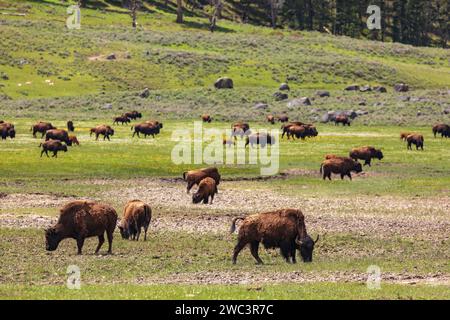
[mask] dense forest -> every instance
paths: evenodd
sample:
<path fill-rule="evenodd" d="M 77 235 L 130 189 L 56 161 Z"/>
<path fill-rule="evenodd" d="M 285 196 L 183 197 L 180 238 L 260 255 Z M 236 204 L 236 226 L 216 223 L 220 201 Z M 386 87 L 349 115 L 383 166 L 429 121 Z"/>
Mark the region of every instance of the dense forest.
<path fill-rule="evenodd" d="M 160 0 L 110 0 L 109 3 L 120 2 L 123 7 L 130 9 L 134 27 L 136 23 L 137 14 L 148 5 L 166 7 L 168 11 L 172 11 L 177 14 L 177 22 L 182 23 L 184 15 L 204 15 L 209 17 L 211 32 L 215 29 L 216 25 L 220 19 L 226 19 L 258 25 L 266 25 L 275 28 L 288 28 L 300 30 L 312 30 L 357 38 L 368 38 L 374 40 L 399 42 L 419 46 L 432 46 L 447 47 L 449 38 L 449 0 L 443 0 L 341 0 Z M 367 21 L 371 14 L 368 10 L 369 5 L 377 5 L 380 9 L 380 29 L 368 30 Z M 78 0 L 79 6 L 95 6 L 97 0 Z"/>

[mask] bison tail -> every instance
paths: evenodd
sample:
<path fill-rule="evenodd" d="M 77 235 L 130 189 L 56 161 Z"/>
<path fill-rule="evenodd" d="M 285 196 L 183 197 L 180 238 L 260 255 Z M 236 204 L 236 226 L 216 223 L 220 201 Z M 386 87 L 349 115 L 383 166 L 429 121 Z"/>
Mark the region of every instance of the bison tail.
<path fill-rule="evenodd" d="M 234 233 L 236 229 L 236 224 L 237 220 L 243 220 L 246 218 L 242 217 L 237 217 L 233 219 L 232 222 L 230 229 L 230 234 Z"/>
<path fill-rule="evenodd" d="M 187 181 L 186 180 L 186 176 L 187 172 L 183 172 L 183 180 Z"/>
<path fill-rule="evenodd" d="M 144 205 L 144 211 L 145 221 L 149 221 L 150 223 L 151 219 L 151 209 L 148 205 Z"/>
<path fill-rule="evenodd" d="M 322 175 L 323 169 L 323 164 L 321 164 L 320 168 L 320 172 Z"/>

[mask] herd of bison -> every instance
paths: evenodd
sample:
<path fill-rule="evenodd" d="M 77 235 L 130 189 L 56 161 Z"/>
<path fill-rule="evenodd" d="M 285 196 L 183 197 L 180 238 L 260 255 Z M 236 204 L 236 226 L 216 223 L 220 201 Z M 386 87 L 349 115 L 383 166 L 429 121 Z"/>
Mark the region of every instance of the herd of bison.
<path fill-rule="evenodd" d="M 141 230 L 144 229 L 144 241 L 147 237 L 147 231 L 151 221 L 152 210 L 149 205 L 139 200 L 132 200 L 127 203 L 124 209 L 123 216 L 119 223 L 115 209 L 108 205 L 89 201 L 74 201 L 67 204 L 60 210 L 60 215 L 57 223 L 45 231 L 46 247 L 48 251 L 56 250 L 61 240 L 68 238 L 76 239 L 79 254 L 81 254 L 85 238 L 97 236 L 99 242 L 95 252 L 98 253 L 105 240 L 104 236 L 105 232 L 109 243 L 108 253 L 112 253 L 113 234 L 117 225 L 123 239 L 139 240 Z M 267 248 L 279 248 L 282 256 L 288 262 L 296 263 L 296 250 L 299 250 L 303 262 L 311 262 L 315 243 L 320 239 L 313 240 L 306 231 L 305 220 L 301 211 L 296 209 L 282 209 L 271 212 L 260 213 L 233 219 L 230 232 L 234 233 L 237 220 L 243 220 L 238 232 L 238 241 L 234 249 L 232 260 L 236 264 L 238 253 L 249 244 L 251 253 L 258 264 L 263 263 L 258 254 L 260 242 Z M 349 156 L 327 155 L 319 168 L 323 179 L 331 179 L 331 173 L 340 175 L 342 180 L 346 176 L 352 179 L 351 172 L 360 173 L 364 164 L 370 166 L 373 159 L 383 160 L 383 154 L 381 150 L 371 146 L 364 146 L 350 150 Z M 79 145 L 77 137 L 71 133 L 75 131 L 73 121 L 67 121 L 67 129 L 58 129 L 48 122 L 39 122 L 32 126 L 30 130 L 35 138 L 38 132 L 46 140 L 38 146 L 42 147 L 41 156 L 53 151 L 53 157 L 57 157 L 59 151 L 67 152 L 68 146 Z M 212 203 L 220 182 L 221 177 L 217 168 L 212 167 L 183 172 L 183 178 L 187 185 L 187 194 L 196 184 L 199 188 L 192 196 L 193 203 Z M 233 124 L 231 137 L 224 137 L 223 144 L 230 146 L 236 142 L 237 137 L 246 139 L 246 146 L 256 144 L 263 148 L 276 142 L 275 138 L 265 133 L 252 133 L 248 123 L 240 122 Z M 287 115 L 277 116 L 269 115 L 266 120 L 273 125 L 277 121 L 282 123 L 282 138 L 303 139 L 318 136 L 318 131 L 314 125 L 300 122 L 289 122 Z M 156 136 L 163 127 L 162 122 L 151 120 L 132 126 L 133 135 Z M 423 135 L 411 132 L 402 132 L 399 137 L 407 143 L 407 149 L 412 149 L 412 145 L 423 151 L 424 143 Z M 101 136 L 109 141 L 115 130 L 109 125 L 100 125 L 90 129 L 90 135 L 95 134 L 96 141 Z M 16 132 L 13 124 L 0 120 L 0 132 L 3 140 L 16 137 Z M 134 120 L 142 118 L 142 113 L 133 111 L 114 118 L 113 124 L 127 124 Z M 446 124 L 437 124 L 432 127 L 433 136 L 450 137 L 450 126 Z M 336 116 L 335 124 L 350 125 L 350 121 L 346 115 Z M 213 120 L 210 115 L 201 115 L 203 122 L 209 123 Z M 365 161 L 363 166 L 359 160 Z"/>

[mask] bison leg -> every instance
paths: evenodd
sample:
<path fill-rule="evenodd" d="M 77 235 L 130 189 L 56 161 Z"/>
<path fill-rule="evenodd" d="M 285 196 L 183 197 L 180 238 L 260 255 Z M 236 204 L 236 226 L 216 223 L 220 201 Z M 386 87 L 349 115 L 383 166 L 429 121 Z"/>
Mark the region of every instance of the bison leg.
<path fill-rule="evenodd" d="M 108 252 L 106 253 L 111 254 L 112 254 L 112 247 L 113 235 L 113 231 L 115 230 L 109 230 L 108 232 L 107 230 L 108 246 Z"/>
<path fill-rule="evenodd" d="M 43 149 L 41 152 L 41 156 L 39 157 L 42 157 L 44 152 L 45 152 L 47 151 Z M 47 155 L 48 157 L 48 154 Z"/>
<path fill-rule="evenodd" d="M 96 141 L 98 141 L 99 133 L 96 133 Z"/>
<path fill-rule="evenodd" d="M 189 181 L 191 182 L 188 182 L 187 188 L 187 192 L 189 195 L 191 188 L 192 190 L 193 185 L 194 187 L 195 182 Z"/>
<path fill-rule="evenodd" d="M 144 228 L 144 241 L 148 240 L 147 239 L 147 232 L 149 225 L 145 225 Z"/>
<path fill-rule="evenodd" d="M 51 156 L 57 158 L 57 151 L 53 151 L 53 156 Z"/>
<path fill-rule="evenodd" d="M 280 248 L 280 250 L 281 254 L 287 263 L 290 263 L 291 248 L 290 243 L 282 242 Z"/>
<path fill-rule="evenodd" d="M 252 256 L 256 259 L 258 265 L 259 264 L 263 264 L 263 262 L 260 258 L 258 253 L 259 243 L 258 241 L 253 241 L 251 244 L 251 252 Z"/>
<path fill-rule="evenodd" d="M 339 175 L 341 176 L 341 180 L 343 180 L 345 175 L 346 174 L 342 173 Z"/>
<path fill-rule="evenodd" d="M 104 234 L 100 235 L 98 237 L 99 242 L 97 247 L 95 251 L 95 254 L 99 254 L 98 253 L 101 247 L 105 241 Z"/>
<path fill-rule="evenodd" d="M 351 181 L 352 179 L 352 177 L 350 172 L 348 172 L 347 175 L 348 176 Z"/>
<path fill-rule="evenodd" d="M 80 236 L 77 239 L 78 255 L 81 255 L 82 253 L 82 248 L 84 244 L 84 239 L 85 241 L 84 237 Z"/>
<path fill-rule="evenodd" d="M 291 250 L 290 254 L 291 258 L 293 264 L 296 264 L 297 263 L 296 258 L 296 249 L 295 245 L 291 245 Z"/>
<path fill-rule="evenodd" d="M 211 199 L 210 204 L 212 205 L 213 204 L 214 196 L 215 193 L 214 192 L 211 196 Z"/>
<path fill-rule="evenodd" d="M 233 256 L 232 260 L 233 264 L 236 264 L 238 254 L 239 254 L 241 250 L 245 247 L 246 243 L 243 241 L 239 241 L 235 247 L 234 249 Z"/>

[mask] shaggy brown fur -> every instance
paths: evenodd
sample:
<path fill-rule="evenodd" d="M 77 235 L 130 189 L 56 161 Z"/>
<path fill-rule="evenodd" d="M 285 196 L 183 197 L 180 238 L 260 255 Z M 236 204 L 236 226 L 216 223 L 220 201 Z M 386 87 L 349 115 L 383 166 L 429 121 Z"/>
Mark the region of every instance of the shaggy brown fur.
<path fill-rule="evenodd" d="M 11 139 L 15 138 L 16 133 L 15 128 L 13 124 L 2 121 L 2 123 L 0 123 L 0 132 L 1 138 L 2 140 L 6 140 L 9 136 Z"/>
<path fill-rule="evenodd" d="M 251 134 L 250 133 L 250 127 L 248 123 L 238 122 L 231 126 L 232 130 L 232 137 L 240 136 L 241 138 L 245 135 Z"/>
<path fill-rule="evenodd" d="M 339 125 L 337 124 L 342 123 L 344 127 L 346 125 L 350 126 L 351 122 L 348 116 L 346 115 L 337 115 L 335 118 L 334 123 L 335 121 L 335 125 Z"/>
<path fill-rule="evenodd" d="M 231 234 L 235 231 L 236 220 L 244 220 L 239 229 L 237 246 L 235 246 L 232 260 L 234 265 L 236 263 L 238 254 L 248 243 L 250 246 L 251 253 L 259 265 L 263 263 L 258 254 L 259 244 L 262 242 L 265 248 L 280 248 L 282 255 L 288 263 L 291 257 L 294 264 L 296 261 L 295 256 L 296 244 L 307 237 L 307 235 L 304 217 L 301 211 L 296 209 L 284 209 L 276 211 L 256 214 L 245 217 L 234 218 L 231 227 Z"/>
<path fill-rule="evenodd" d="M 327 177 L 331 181 L 331 173 L 340 174 L 342 180 L 344 176 L 348 176 L 351 181 L 352 179 L 351 172 L 353 171 L 357 173 L 362 172 L 362 167 L 360 163 L 350 158 L 342 157 L 334 157 L 336 158 L 331 158 L 322 162 L 320 169 L 320 173 L 323 173 L 323 177 L 324 181 Z"/>
<path fill-rule="evenodd" d="M 68 132 L 62 129 L 51 129 L 46 132 L 45 139 L 46 141 L 51 140 L 59 140 L 66 143 L 69 146 L 73 145 L 69 138 Z"/>
<path fill-rule="evenodd" d="M 36 133 L 38 132 L 42 133 L 41 138 L 43 138 L 47 131 L 53 129 L 57 129 L 52 124 L 48 122 L 43 122 L 41 121 L 31 127 L 30 131 L 34 132 L 33 133 L 33 137 L 37 138 L 36 137 Z"/>
<path fill-rule="evenodd" d="M 80 144 L 76 136 L 72 135 L 69 135 L 69 139 L 72 145 L 74 144 L 79 146 Z"/>
<path fill-rule="evenodd" d="M 278 121 L 284 123 L 289 121 L 289 117 L 285 115 L 282 115 L 278 117 Z"/>
<path fill-rule="evenodd" d="M 59 140 L 49 140 L 40 144 L 39 147 L 43 146 L 42 147 L 41 156 L 42 157 L 44 153 L 49 157 L 48 152 L 49 151 L 53 152 L 52 158 L 53 157 L 57 158 L 57 154 L 60 150 L 61 151 L 67 152 L 67 146 L 64 144 Z"/>
<path fill-rule="evenodd" d="M 75 129 L 74 125 L 72 121 L 68 121 L 67 124 L 68 133 L 69 132 L 74 132 L 75 130 Z"/>
<path fill-rule="evenodd" d="M 119 121 L 123 126 L 124 122 L 126 124 L 131 122 L 131 120 L 127 117 L 124 115 L 116 117 L 113 118 L 113 125 L 115 124 L 119 124 Z"/>
<path fill-rule="evenodd" d="M 292 136 L 293 140 L 300 138 L 303 140 L 307 137 L 314 137 L 318 135 L 317 129 L 313 125 L 307 124 L 303 124 L 305 125 L 293 125 L 289 127 L 286 131 L 288 139 Z"/>
<path fill-rule="evenodd" d="M 259 133 L 259 132 L 255 134 L 252 134 L 246 137 L 246 142 L 245 146 L 249 145 L 250 143 L 251 147 L 254 147 L 254 144 L 259 145 L 263 148 L 267 145 L 271 145 L 275 143 L 275 137 L 271 136 L 266 133 Z"/>
<path fill-rule="evenodd" d="M 131 238 L 133 240 L 139 241 L 139 237 L 141 232 L 141 228 L 145 229 L 144 230 L 144 242 L 147 238 L 147 231 L 151 221 L 152 212 L 151 207 L 147 204 L 139 200 L 130 200 L 126 205 L 124 209 L 123 217 L 118 227 L 120 231 L 121 235 L 123 239 L 127 239 Z"/>
<path fill-rule="evenodd" d="M 210 115 L 207 114 L 203 114 L 201 117 L 203 122 L 210 123 L 211 123 L 212 119 Z"/>
<path fill-rule="evenodd" d="M 356 160 L 360 159 L 365 161 L 364 165 L 368 165 L 371 166 L 371 159 L 375 158 L 379 160 L 383 159 L 383 154 L 381 150 L 370 146 L 364 146 L 366 147 L 355 148 L 350 151 L 349 155 L 352 159 Z"/>
<path fill-rule="evenodd" d="M 437 124 L 432 127 L 432 131 L 435 138 L 438 133 L 441 134 L 441 138 L 444 137 L 450 137 L 450 126 L 446 124 L 440 123 L 442 124 Z"/>
<path fill-rule="evenodd" d="M 411 134 L 413 133 L 409 132 L 403 132 L 401 133 L 400 134 L 400 139 L 404 141 L 406 141 L 406 137 Z"/>
<path fill-rule="evenodd" d="M 275 117 L 272 115 L 268 115 L 267 118 L 267 122 L 271 123 L 272 124 L 276 123 L 275 122 Z"/>
<path fill-rule="evenodd" d="M 210 204 L 214 203 L 213 202 L 214 196 L 218 192 L 216 183 L 214 179 L 210 177 L 206 177 L 200 181 L 198 189 L 196 193 L 192 195 L 192 200 L 194 204 L 195 204 L 199 203 L 203 201 L 203 204 L 208 204 L 209 198 L 211 198 Z"/>
<path fill-rule="evenodd" d="M 215 181 L 216 185 L 219 185 L 221 176 L 220 175 L 217 168 L 213 167 L 207 167 L 209 168 L 204 168 L 196 170 L 191 170 L 183 173 L 183 178 L 187 183 L 187 193 L 189 193 L 191 189 L 194 185 L 199 185 L 199 184 L 204 178 L 209 177 L 213 178 Z"/>
<path fill-rule="evenodd" d="M 282 138 L 284 138 L 284 135 L 287 134 L 288 134 L 290 127 L 295 126 L 301 126 L 306 125 L 302 122 L 291 122 L 287 124 L 283 124 L 281 127 L 281 130 L 283 130 L 282 134 Z"/>
<path fill-rule="evenodd" d="M 416 149 L 417 151 L 420 147 L 422 151 L 423 149 L 424 143 L 424 139 L 423 135 L 419 134 L 411 134 L 406 137 L 407 144 L 407 148 L 408 150 L 412 150 L 412 145 L 413 143 L 416 147 Z"/>
<path fill-rule="evenodd" d="M 145 122 L 147 123 L 142 123 L 135 126 L 134 127 L 134 131 L 132 136 L 133 138 L 136 134 L 139 138 L 141 133 L 144 134 L 145 139 L 150 134 L 153 138 L 160 133 L 160 126 L 153 123 L 149 123 Z"/>
<path fill-rule="evenodd" d="M 160 128 L 161 130 L 163 127 L 163 123 L 160 122 L 155 120 L 149 120 L 144 123 L 149 124 L 152 126 L 155 126 Z"/>
<path fill-rule="evenodd" d="M 134 120 L 138 118 L 142 118 L 142 114 L 140 112 L 136 111 L 130 111 L 132 112 L 127 112 L 122 115 L 126 117 Z"/>
<path fill-rule="evenodd" d="M 82 254 L 82 249 L 85 238 L 97 236 L 99 241 L 95 253 L 98 253 L 105 240 L 104 233 L 106 232 L 109 244 L 108 253 L 112 254 L 112 248 L 113 234 L 117 221 L 117 213 L 111 206 L 90 201 L 73 201 L 64 206 L 60 211 L 60 216 L 56 225 L 46 230 L 45 234 L 46 238 L 46 250 L 53 251 L 57 249 L 58 245 L 63 239 L 70 238 L 77 239 L 78 254 Z"/>
<path fill-rule="evenodd" d="M 103 140 L 108 139 L 109 142 L 110 140 L 110 136 L 112 136 L 114 135 L 114 131 L 110 126 L 106 125 L 100 125 L 96 127 L 91 129 L 90 132 L 90 136 L 92 136 L 93 132 L 96 136 L 96 140 L 98 140 L 99 136 L 100 135 L 104 135 Z"/>

